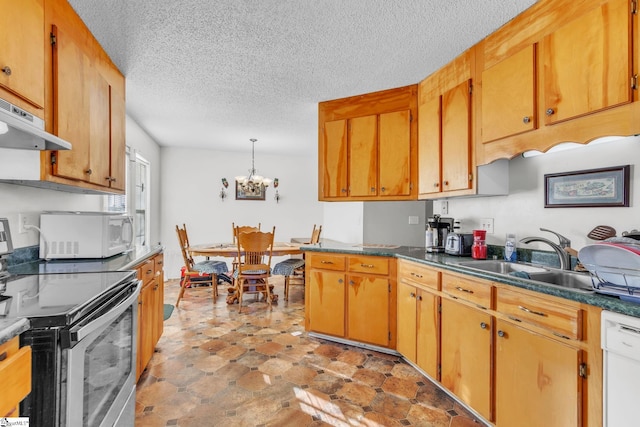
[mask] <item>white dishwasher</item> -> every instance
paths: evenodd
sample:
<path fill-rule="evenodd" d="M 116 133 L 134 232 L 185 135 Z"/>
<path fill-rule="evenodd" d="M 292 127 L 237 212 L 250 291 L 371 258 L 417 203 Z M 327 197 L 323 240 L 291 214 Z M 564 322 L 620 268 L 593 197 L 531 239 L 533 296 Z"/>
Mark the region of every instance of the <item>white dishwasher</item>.
<path fill-rule="evenodd" d="M 604 359 L 603 371 L 603 427 L 637 427 L 639 423 L 637 406 L 640 393 L 640 318 L 633 317 L 603 310 L 601 320 L 601 341 Z"/>

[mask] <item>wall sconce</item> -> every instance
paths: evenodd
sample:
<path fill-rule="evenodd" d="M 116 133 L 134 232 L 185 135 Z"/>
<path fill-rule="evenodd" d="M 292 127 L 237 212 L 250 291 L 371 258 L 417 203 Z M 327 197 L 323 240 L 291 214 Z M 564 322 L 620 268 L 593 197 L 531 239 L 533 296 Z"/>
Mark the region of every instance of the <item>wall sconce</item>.
<path fill-rule="evenodd" d="M 219 196 L 223 202 L 227 196 L 225 189 L 228 188 L 228 181 L 223 176 L 222 181 L 223 187 L 220 192 L 219 195 Z"/>
<path fill-rule="evenodd" d="M 278 178 L 274 178 L 273 185 L 276 189 L 275 193 L 274 198 L 276 201 L 276 203 L 279 203 L 280 197 L 279 193 L 277 189 L 279 185 L 279 181 Z"/>

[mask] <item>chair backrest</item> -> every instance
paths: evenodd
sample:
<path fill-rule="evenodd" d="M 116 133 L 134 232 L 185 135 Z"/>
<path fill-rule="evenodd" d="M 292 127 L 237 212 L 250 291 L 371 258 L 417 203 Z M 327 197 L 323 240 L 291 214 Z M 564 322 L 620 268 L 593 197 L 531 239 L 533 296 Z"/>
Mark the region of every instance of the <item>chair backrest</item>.
<path fill-rule="evenodd" d="M 261 225 L 259 222 L 257 227 L 251 226 L 235 226 L 235 222 L 232 222 L 232 241 L 235 245 L 237 242 L 237 233 L 239 232 L 260 231 Z"/>
<path fill-rule="evenodd" d="M 193 269 L 194 263 L 193 259 L 190 253 L 188 252 L 189 242 L 186 229 L 186 225 L 183 224 L 183 229 L 176 225 L 176 229 L 183 258 L 186 268 L 190 271 Z"/>
<path fill-rule="evenodd" d="M 238 232 L 237 235 L 238 260 L 240 261 L 238 268 L 240 274 L 247 271 L 260 271 L 269 272 L 270 270 L 275 231 L 275 225 L 272 232 L 251 231 L 247 232 Z"/>
<path fill-rule="evenodd" d="M 322 231 L 322 225 L 320 225 L 317 229 L 315 223 L 314 225 L 311 238 L 309 243 L 314 244 L 319 243 L 321 231 Z"/>

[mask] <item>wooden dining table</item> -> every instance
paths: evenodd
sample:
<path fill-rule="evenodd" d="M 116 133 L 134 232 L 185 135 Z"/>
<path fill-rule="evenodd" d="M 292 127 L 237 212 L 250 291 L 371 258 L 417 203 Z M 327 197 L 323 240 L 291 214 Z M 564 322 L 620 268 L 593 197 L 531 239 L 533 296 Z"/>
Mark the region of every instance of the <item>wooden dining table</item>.
<path fill-rule="evenodd" d="M 227 257 L 236 257 L 238 253 L 237 244 L 231 243 L 209 243 L 207 244 L 202 244 L 189 246 L 188 250 L 192 256 L 201 256 L 212 257 L 216 256 Z M 273 256 L 280 256 L 300 254 L 302 253 L 301 247 L 303 244 L 298 243 L 278 242 L 274 242 L 272 253 Z"/>
<path fill-rule="evenodd" d="M 198 256 L 213 257 L 217 256 L 224 257 L 237 257 L 238 253 L 238 249 L 237 244 L 231 243 L 210 243 L 206 244 L 193 245 L 188 247 L 188 251 L 193 256 Z M 272 256 L 280 256 L 300 254 L 302 253 L 301 248 L 302 244 L 298 243 L 274 242 L 272 252 Z M 227 304 L 232 304 L 238 300 L 238 293 L 235 287 L 235 279 L 234 284 L 229 290 L 229 293 L 227 297 Z"/>

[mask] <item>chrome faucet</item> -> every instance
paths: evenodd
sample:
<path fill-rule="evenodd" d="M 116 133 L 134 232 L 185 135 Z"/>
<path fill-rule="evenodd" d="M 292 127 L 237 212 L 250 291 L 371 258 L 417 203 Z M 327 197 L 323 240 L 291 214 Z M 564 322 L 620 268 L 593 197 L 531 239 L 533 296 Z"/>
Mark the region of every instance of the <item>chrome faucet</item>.
<path fill-rule="evenodd" d="M 567 270 L 571 270 L 571 255 L 566 249 L 570 248 L 571 243 L 569 239 L 563 236 L 558 233 L 548 229 L 540 228 L 541 231 L 549 232 L 556 235 L 559 240 L 559 245 L 547 239 L 540 237 L 526 237 L 520 240 L 520 242 L 525 244 L 533 242 L 540 242 L 545 243 L 552 247 L 558 256 L 560 263 L 560 269 Z"/>

